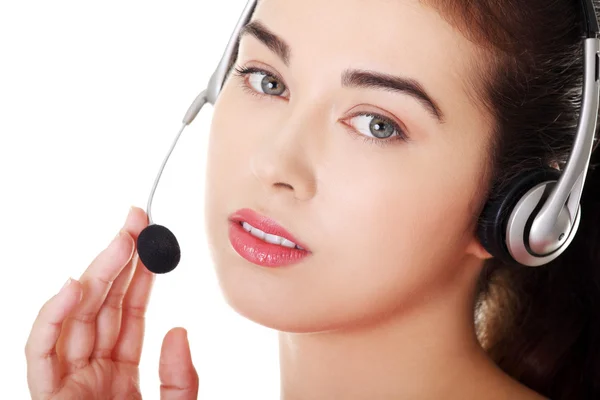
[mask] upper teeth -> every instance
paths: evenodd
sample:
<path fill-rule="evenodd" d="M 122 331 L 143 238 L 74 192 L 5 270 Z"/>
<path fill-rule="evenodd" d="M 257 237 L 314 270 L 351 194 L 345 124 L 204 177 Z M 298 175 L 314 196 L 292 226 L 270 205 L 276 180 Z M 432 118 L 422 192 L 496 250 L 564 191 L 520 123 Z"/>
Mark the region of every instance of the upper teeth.
<path fill-rule="evenodd" d="M 242 225 L 244 229 L 254 236 L 259 238 L 269 243 L 280 245 L 290 248 L 297 248 L 303 250 L 303 248 L 297 245 L 293 242 L 289 240 L 279 236 L 271 234 L 268 234 L 252 226 L 246 222 L 243 222 Z"/>

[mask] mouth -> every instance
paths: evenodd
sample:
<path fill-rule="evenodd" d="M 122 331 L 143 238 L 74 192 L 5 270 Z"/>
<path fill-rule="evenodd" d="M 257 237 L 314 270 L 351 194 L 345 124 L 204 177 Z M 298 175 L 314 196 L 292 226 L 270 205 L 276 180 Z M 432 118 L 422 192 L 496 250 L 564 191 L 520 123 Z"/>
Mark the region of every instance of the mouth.
<path fill-rule="evenodd" d="M 245 231 L 251 235 L 268 243 L 294 249 L 310 252 L 305 244 L 299 240 L 273 219 L 258 213 L 251 209 L 245 208 L 237 211 L 230 216 L 229 220 L 241 226 Z"/>
<path fill-rule="evenodd" d="M 306 250 L 292 241 L 280 236 L 274 234 L 270 234 L 263 231 L 259 229 L 254 227 L 245 221 L 240 222 L 235 222 L 239 225 L 247 232 L 256 237 L 263 240 L 268 243 L 279 245 L 290 248 L 294 248 L 300 250 Z"/>
<path fill-rule="evenodd" d="M 234 249 L 241 257 L 254 264 L 266 267 L 280 267 L 297 263 L 312 253 L 280 225 L 271 219 L 248 209 L 238 211 L 229 218 L 229 240 Z"/>

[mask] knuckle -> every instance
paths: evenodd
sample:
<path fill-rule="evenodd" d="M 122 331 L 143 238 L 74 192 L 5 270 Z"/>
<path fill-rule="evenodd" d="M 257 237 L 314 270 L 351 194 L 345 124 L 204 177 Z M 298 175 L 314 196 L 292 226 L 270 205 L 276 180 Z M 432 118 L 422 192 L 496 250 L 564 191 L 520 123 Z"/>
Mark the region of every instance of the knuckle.
<path fill-rule="evenodd" d="M 48 312 L 48 305 L 49 301 L 44 304 L 40 309 L 38 313 L 35 321 L 33 324 L 27 340 L 24 347 L 24 352 L 27 359 L 31 358 L 35 352 L 35 343 L 33 343 L 33 337 L 38 335 L 36 334 L 45 327 L 39 325 L 38 321 L 44 318 L 44 317 Z"/>
<path fill-rule="evenodd" d="M 125 295 L 125 291 L 117 291 L 119 292 L 112 293 L 108 295 L 103 305 L 116 310 L 121 310 L 123 306 L 123 299 Z"/>
<path fill-rule="evenodd" d="M 50 312 L 49 311 L 49 310 L 52 304 L 53 297 L 46 301 L 40 308 L 37 314 L 36 319 L 37 320 L 41 319 L 43 317 Z"/>
<path fill-rule="evenodd" d="M 47 354 L 43 354 L 37 355 L 38 351 L 36 351 L 35 346 L 35 344 L 30 341 L 28 341 L 24 347 L 24 351 L 27 361 L 31 361 L 34 357 L 40 356 L 45 357 L 49 357 L 55 354 L 55 350 L 54 348 Z"/>
<path fill-rule="evenodd" d="M 127 314 L 128 317 L 131 317 L 135 319 L 144 320 L 145 318 L 146 307 L 144 306 L 138 306 L 128 305 L 124 307 L 123 308 L 123 312 Z"/>
<path fill-rule="evenodd" d="M 104 276 L 100 275 L 96 276 L 95 275 L 94 279 L 101 284 L 105 286 L 111 286 L 114 280 Z"/>
<path fill-rule="evenodd" d="M 113 361 L 128 367 L 138 368 L 139 366 L 139 360 L 133 359 L 127 359 L 117 356 L 113 356 Z"/>
<path fill-rule="evenodd" d="M 94 350 L 92 354 L 92 358 L 97 359 L 110 359 L 112 356 L 112 349 L 102 348 L 94 349 Z"/>
<path fill-rule="evenodd" d="M 97 317 L 97 313 L 92 311 L 81 311 L 79 312 L 74 314 L 68 317 L 68 318 L 81 323 L 86 324 L 90 324 L 94 323 Z"/>
<path fill-rule="evenodd" d="M 28 340 L 25 345 L 24 348 L 24 353 L 27 360 L 28 360 L 31 358 L 32 354 L 32 347 L 31 349 L 32 344 L 31 344 L 30 340 Z"/>
<path fill-rule="evenodd" d="M 89 358 L 87 357 L 78 357 L 80 358 L 69 359 L 69 363 L 73 368 L 74 370 L 78 370 L 83 368 L 87 366 L 89 363 Z"/>

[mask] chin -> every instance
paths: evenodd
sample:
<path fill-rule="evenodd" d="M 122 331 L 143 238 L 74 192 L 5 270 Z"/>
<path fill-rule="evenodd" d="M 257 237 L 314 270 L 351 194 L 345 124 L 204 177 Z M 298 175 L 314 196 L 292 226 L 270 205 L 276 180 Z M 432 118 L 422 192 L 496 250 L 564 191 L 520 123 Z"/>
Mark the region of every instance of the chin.
<path fill-rule="evenodd" d="M 294 290 L 290 290 L 290 286 L 293 282 L 293 277 L 280 275 L 282 271 L 275 271 L 249 263 L 245 260 L 221 254 L 213 254 L 213 261 L 219 285 L 225 301 L 237 314 L 253 322 L 272 329 L 289 332 L 314 332 L 323 330 L 323 325 L 320 321 L 319 311 L 311 310 L 300 294 L 298 286 Z"/>
<path fill-rule="evenodd" d="M 229 240 L 228 233 L 229 220 L 220 220 L 213 215 L 207 219 L 207 239 L 211 258 L 222 294 L 227 304 L 239 315 L 260 325 L 280 331 L 295 332 L 313 332 L 323 330 L 323 325 L 320 320 L 330 322 L 330 318 L 319 316 L 319 307 L 314 307 L 311 303 L 315 301 L 314 293 L 309 289 L 315 277 L 311 272 L 315 266 L 315 259 L 305 259 L 297 264 L 280 267 L 266 267 L 255 264 L 245 259 L 236 252 Z"/>
<path fill-rule="evenodd" d="M 315 333 L 340 330 L 348 330 L 370 325 L 388 317 L 395 306 L 389 302 L 387 306 L 381 300 L 381 294 L 374 293 L 376 300 L 365 301 L 366 293 L 350 289 L 339 296 L 332 296 L 332 291 L 324 288 L 314 288 L 314 284 L 306 284 L 308 274 L 301 275 L 303 266 L 308 271 L 311 265 L 302 265 L 294 271 L 288 270 L 265 269 L 241 259 L 236 259 L 237 255 L 223 253 L 214 255 L 214 264 L 219 285 L 226 303 L 239 315 L 255 323 L 281 332 L 298 333 Z"/>
<path fill-rule="evenodd" d="M 335 250 L 330 255 L 322 252 L 315 253 L 295 264 L 279 267 L 267 267 L 254 264 L 237 253 L 228 237 L 228 222 L 226 218 L 220 219 L 213 213 L 207 226 L 207 236 L 212 262 L 224 300 L 237 314 L 259 325 L 282 332 L 299 333 L 313 333 L 348 330 L 369 326 L 390 318 L 401 309 L 402 303 L 409 300 L 398 294 L 411 292 L 411 277 L 379 280 L 366 278 L 372 275 L 370 270 L 364 270 L 360 277 L 345 276 L 343 272 L 353 260 L 349 259 L 338 260 Z"/>

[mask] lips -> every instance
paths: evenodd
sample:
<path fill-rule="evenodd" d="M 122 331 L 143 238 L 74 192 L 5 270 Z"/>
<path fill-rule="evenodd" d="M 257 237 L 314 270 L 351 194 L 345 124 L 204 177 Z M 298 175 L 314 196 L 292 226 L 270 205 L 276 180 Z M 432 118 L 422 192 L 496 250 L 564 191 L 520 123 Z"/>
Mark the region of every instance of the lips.
<path fill-rule="evenodd" d="M 304 249 L 304 251 L 310 252 L 307 246 L 296 238 L 284 228 L 272 219 L 260 214 L 249 208 L 244 208 L 237 211 L 230 216 L 229 220 L 240 224 L 245 222 L 266 233 L 279 236 L 293 242 Z"/>

